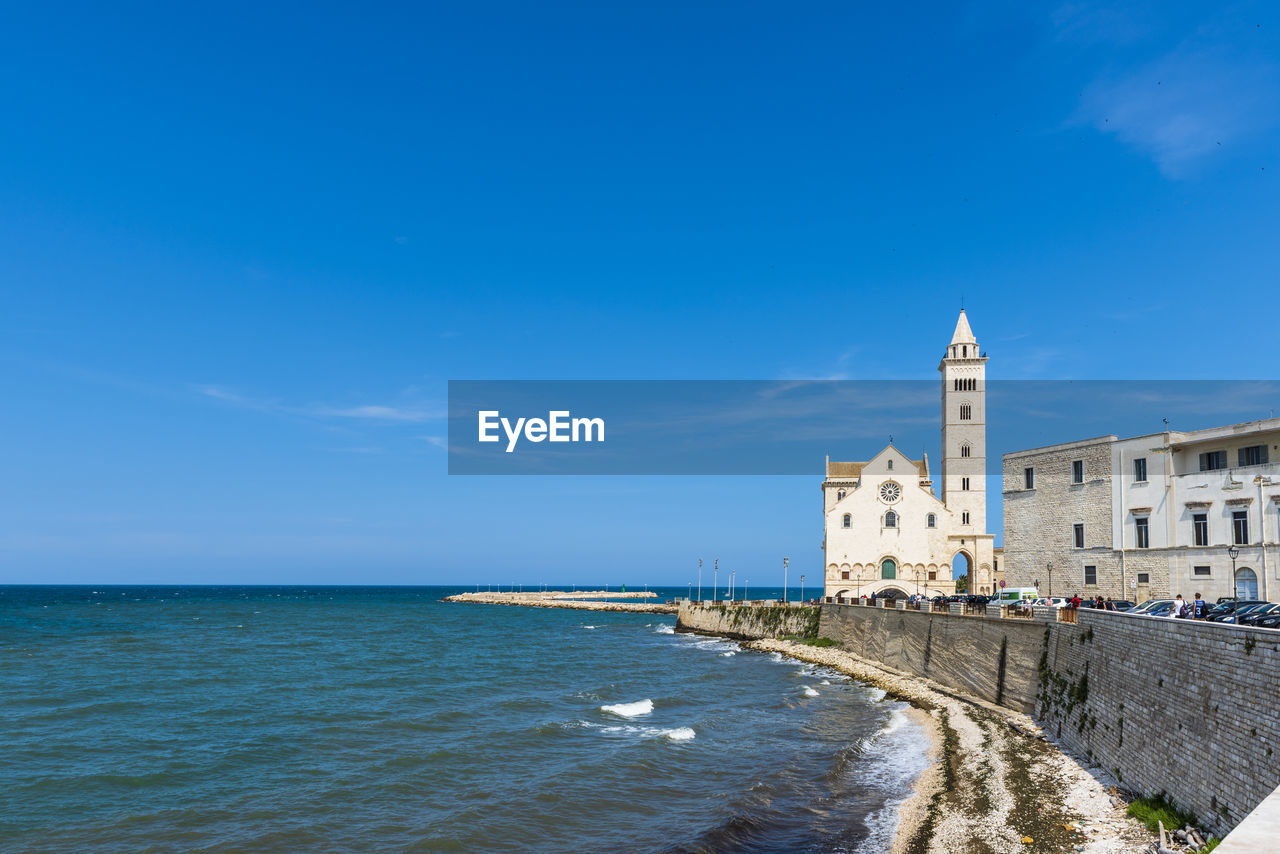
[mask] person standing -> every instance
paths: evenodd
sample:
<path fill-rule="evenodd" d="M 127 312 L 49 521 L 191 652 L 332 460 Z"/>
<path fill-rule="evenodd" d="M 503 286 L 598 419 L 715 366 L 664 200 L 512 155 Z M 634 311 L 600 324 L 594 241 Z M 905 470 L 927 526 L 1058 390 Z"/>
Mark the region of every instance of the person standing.
<path fill-rule="evenodd" d="M 1209 610 L 1207 602 L 1202 597 L 1200 592 L 1194 593 L 1194 600 L 1192 604 L 1192 618 L 1198 620 L 1202 620 L 1206 618 Z"/>
<path fill-rule="evenodd" d="M 1185 616 L 1184 611 L 1186 604 L 1181 594 L 1178 594 L 1175 599 L 1170 609 L 1168 616 L 1171 618 L 1180 618 Z"/>

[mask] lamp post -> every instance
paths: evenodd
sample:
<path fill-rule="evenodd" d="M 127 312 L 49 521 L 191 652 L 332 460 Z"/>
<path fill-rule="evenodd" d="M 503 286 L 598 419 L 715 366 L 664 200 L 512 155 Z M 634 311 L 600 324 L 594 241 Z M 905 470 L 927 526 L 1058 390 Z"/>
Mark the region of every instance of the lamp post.
<path fill-rule="evenodd" d="M 857 575 L 857 601 L 860 605 L 860 591 L 862 570 L 860 566 Z"/>
<path fill-rule="evenodd" d="M 731 572 L 731 582 L 729 592 L 730 602 L 735 601 L 736 587 L 736 567 Z"/>
<path fill-rule="evenodd" d="M 699 566 L 698 573 L 698 594 L 699 592 L 698 600 L 700 604 L 701 600 L 701 575 L 703 563 L 703 559 L 699 558 L 698 565 Z"/>
<path fill-rule="evenodd" d="M 803 592 L 805 578 L 805 575 L 803 574 L 801 575 L 800 594 L 800 602 L 802 606 L 804 601 Z"/>
<path fill-rule="evenodd" d="M 1232 561 L 1233 609 L 1233 615 L 1238 625 L 1239 601 L 1239 586 L 1236 574 L 1236 560 L 1239 554 L 1239 549 L 1233 545 L 1228 547 L 1228 554 Z"/>
<path fill-rule="evenodd" d="M 788 601 L 787 580 L 787 575 L 789 562 L 789 558 L 785 557 L 783 558 L 784 572 L 784 591 L 783 602 L 785 605 Z"/>
<path fill-rule="evenodd" d="M 744 600 L 749 598 L 748 594 L 749 586 L 749 579 L 744 577 Z"/>
<path fill-rule="evenodd" d="M 718 595 L 718 558 L 716 558 L 714 562 L 713 573 L 713 602 Z"/>
<path fill-rule="evenodd" d="M 1047 562 L 1048 578 L 1048 596 L 1051 600 L 1052 596 L 1052 571 L 1053 565 L 1052 561 Z"/>
<path fill-rule="evenodd" d="M 691 600 L 692 594 L 692 582 L 690 582 L 688 586 L 689 587 L 688 600 Z"/>

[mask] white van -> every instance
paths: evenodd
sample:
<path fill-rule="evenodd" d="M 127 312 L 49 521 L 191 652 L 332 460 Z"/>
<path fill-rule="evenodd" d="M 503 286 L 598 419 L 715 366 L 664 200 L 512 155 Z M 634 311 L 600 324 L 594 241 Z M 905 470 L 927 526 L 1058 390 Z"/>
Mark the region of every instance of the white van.
<path fill-rule="evenodd" d="M 1037 589 L 1033 587 L 1029 588 L 1011 588 L 1007 587 L 1001 589 L 998 597 L 996 601 L 1001 605 L 1008 605 L 1033 600 L 1039 597 L 1039 593 Z"/>

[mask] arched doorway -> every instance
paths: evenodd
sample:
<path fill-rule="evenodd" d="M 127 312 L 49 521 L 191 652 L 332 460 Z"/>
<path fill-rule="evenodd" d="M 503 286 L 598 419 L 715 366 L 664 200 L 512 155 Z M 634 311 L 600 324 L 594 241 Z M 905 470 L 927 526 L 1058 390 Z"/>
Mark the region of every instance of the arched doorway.
<path fill-rule="evenodd" d="M 1236 596 L 1241 599 L 1258 599 L 1258 582 L 1256 573 L 1250 568 L 1246 567 L 1240 567 L 1236 573 Z"/>
<path fill-rule="evenodd" d="M 897 566 L 896 561 L 892 558 L 885 558 L 881 564 L 881 574 L 880 576 L 882 580 L 895 580 L 897 577 Z"/>
<path fill-rule="evenodd" d="M 908 598 L 908 594 L 904 591 L 896 587 L 887 587 L 877 592 L 877 597 L 883 599 L 888 599 L 892 600 Z"/>
<path fill-rule="evenodd" d="M 972 575 L 971 570 L 972 563 L 968 554 L 963 550 L 957 552 L 952 559 L 952 573 L 956 586 L 956 593 L 972 592 L 969 588 L 969 582 Z"/>

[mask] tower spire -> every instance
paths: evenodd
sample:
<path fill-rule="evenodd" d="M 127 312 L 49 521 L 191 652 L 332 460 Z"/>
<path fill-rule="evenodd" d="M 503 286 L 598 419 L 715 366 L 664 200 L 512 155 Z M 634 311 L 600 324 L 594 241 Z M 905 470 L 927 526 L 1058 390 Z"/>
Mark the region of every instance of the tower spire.
<path fill-rule="evenodd" d="M 976 339 L 972 331 L 964 309 L 962 308 L 959 315 L 953 336 L 950 343 L 953 344 L 976 344 Z"/>

